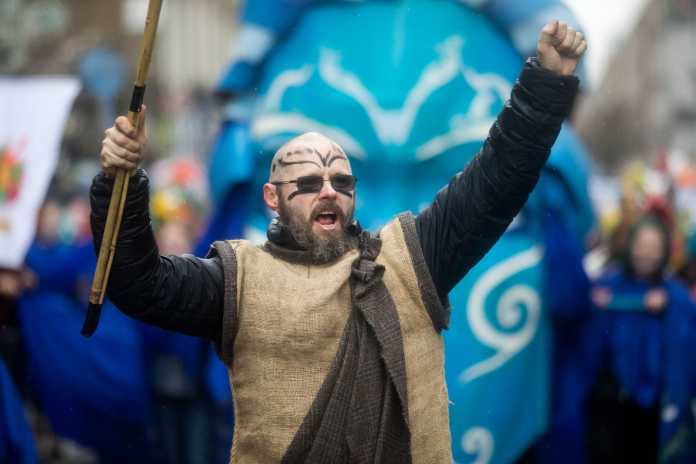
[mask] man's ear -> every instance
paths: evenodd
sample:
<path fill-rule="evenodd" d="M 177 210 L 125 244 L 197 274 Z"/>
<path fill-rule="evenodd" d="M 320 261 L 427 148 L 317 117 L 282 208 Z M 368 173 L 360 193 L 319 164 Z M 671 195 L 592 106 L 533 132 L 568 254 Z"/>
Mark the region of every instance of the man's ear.
<path fill-rule="evenodd" d="M 269 183 L 265 183 L 263 187 L 263 195 L 264 201 L 267 207 L 274 211 L 278 211 L 278 197 L 277 186 Z"/>

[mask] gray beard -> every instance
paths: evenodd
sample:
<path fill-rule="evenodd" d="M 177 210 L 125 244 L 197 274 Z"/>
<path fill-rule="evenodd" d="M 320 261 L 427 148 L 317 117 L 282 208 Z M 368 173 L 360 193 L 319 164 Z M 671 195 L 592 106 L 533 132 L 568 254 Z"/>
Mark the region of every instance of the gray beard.
<path fill-rule="evenodd" d="M 297 243 L 308 255 L 309 261 L 313 264 L 324 264 L 335 261 L 346 253 L 358 248 L 358 238 L 346 232 L 344 224 L 344 230 L 340 236 L 325 239 L 318 236 L 312 231 L 312 224 L 301 221 L 292 215 L 282 205 L 279 209 L 279 216 L 281 221 L 288 229 Z M 350 218 L 345 223 L 349 223 Z"/>

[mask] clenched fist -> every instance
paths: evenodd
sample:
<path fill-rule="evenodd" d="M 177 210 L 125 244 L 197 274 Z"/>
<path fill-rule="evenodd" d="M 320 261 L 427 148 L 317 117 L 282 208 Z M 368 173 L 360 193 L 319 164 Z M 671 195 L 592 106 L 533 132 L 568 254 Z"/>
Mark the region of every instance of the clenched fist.
<path fill-rule="evenodd" d="M 102 148 L 100 156 L 102 171 L 112 177 L 115 173 L 116 169 L 124 169 L 132 172 L 138 166 L 142 159 L 142 153 L 147 142 L 147 137 L 144 130 L 145 110 L 144 105 L 140 115 L 140 123 L 139 128 L 133 127 L 127 118 L 123 116 L 117 118 L 113 126 L 105 131 L 105 137 L 102 142 Z"/>
<path fill-rule="evenodd" d="M 587 43 L 582 33 L 569 26 L 563 22 L 555 21 L 546 25 L 542 30 L 539 37 L 537 49 L 539 62 L 545 69 L 565 76 L 573 74 L 577 66 L 578 61 L 587 49 Z"/>

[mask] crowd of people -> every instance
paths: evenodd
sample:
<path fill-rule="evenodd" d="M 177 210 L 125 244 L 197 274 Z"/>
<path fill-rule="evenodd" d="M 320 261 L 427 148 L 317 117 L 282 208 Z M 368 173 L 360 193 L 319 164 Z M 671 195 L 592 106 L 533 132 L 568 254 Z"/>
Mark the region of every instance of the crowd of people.
<path fill-rule="evenodd" d="M 616 175 L 618 208 L 610 213 L 589 207 L 588 183 L 593 174 L 584 149 L 567 123 L 534 194 L 499 243 L 452 294 L 453 320 L 445 339 L 455 461 L 488 462 L 696 462 L 696 222 L 676 200 L 684 186 L 666 169 L 645 170 L 660 179 L 658 190 L 629 167 Z M 216 92 L 226 100 L 226 116 L 207 165 L 193 157 L 147 165 L 152 174 L 151 214 L 161 255 L 206 254 L 213 240 L 243 236 L 258 240 L 269 215 L 255 194 L 269 172 L 264 170 L 281 135 L 313 118 L 345 130 L 332 132 L 352 155 L 364 198 L 357 217 L 372 229 L 403 208 L 416 211 L 470 157 L 481 136 L 463 137 L 449 118 L 452 132 L 439 138 L 435 122 L 427 135 L 389 133 L 386 110 L 370 108 L 376 134 L 366 133 L 354 104 L 339 99 L 349 95 L 364 104 L 355 75 L 343 69 L 341 59 L 360 68 L 370 57 L 328 52 L 343 49 L 338 28 L 362 27 L 366 36 L 383 34 L 382 25 L 429 15 L 440 31 L 410 29 L 403 41 L 422 54 L 413 41 L 431 39 L 438 54 L 435 61 L 404 64 L 403 75 L 420 77 L 421 67 L 432 71 L 425 81 L 454 79 L 455 74 L 476 91 L 460 100 L 436 101 L 429 110 L 469 125 L 488 125 L 506 97 L 522 56 L 530 53 L 529 42 L 519 31 L 532 27 L 534 14 L 545 9 L 559 13 L 559 1 L 545 1 L 527 13 L 491 0 L 476 13 L 458 3 L 420 11 L 416 1 L 409 11 L 358 1 L 348 9 L 297 2 L 268 16 L 273 1 L 246 2 L 241 28 L 264 28 L 285 41 L 275 52 L 266 41 L 257 54 L 236 54 Z M 78 191 L 57 198 L 49 194 L 40 212 L 35 239 L 20 270 L 0 269 L 0 462 L 35 463 L 227 463 L 234 426 L 234 409 L 225 368 L 209 342 L 145 325 L 126 316 L 107 300 L 99 330 L 90 340 L 79 336 L 96 259 L 90 229 L 89 197 L 83 182 Z M 472 323 L 479 284 L 524 254 L 534 263 L 520 270 L 515 285 L 537 291 L 543 303 L 522 302 L 527 315 L 507 320 L 500 309 L 508 288 L 494 290 L 503 295 L 481 303 L 482 321 Z M 486 339 L 469 326 L 479 327 L 494 318 L 501 344 L 472 348 L 472 340 Z M 301 92 L 315 92 L 347 111 L 331 113 Z M 466 54 L 486 48 L 476 40 L 489 41 L 503 64 L 490 62 L 485 53 Z M 454 30 L 465 24 L 469 49 L 450 36 L 449 19 Z M 371 57 L 378 61 L 397 52 L 375 42 Z M 384 81 L 376 80 L 369 88 L 387 100 L 392 96 Z M 273 84 L 292 77 L 299 100 L 292 93 Z M 490 395 L 510 391 L 507 403 L 492 404 Z M 297 48 L 316 33 L 316 49 Z M 485 437 L 495 435 L 495 457 Z M 253 34 L 241 34 L 242 40 L 260 40 Z M 209 185 L 214 207 L 209 207 L 206 190 Z M 336 28 L 318 28 L 327 21 Z"/>
<path fill-rule="evenodd" d="M 30 413 L 27 417 L 35 435 L 2 434 L 8 462 L 154 462 L 173 463 L 226 461 L 214 458 L 216 433 L 225 444 L 231 439 L 230 421 L 223 414 L 218 421 L 212 417 L 216 410 L 207 380 L 210 348 L 200 340 L 155 329 L 123 316 L 107 299 L 105 304 L 103 326 L 91 340 L 79 336 L 96 261 L 89 225 L 88 196 L 82 192 L 65 201 L 47 200 L 40 212 L 36 238 L 27 255 L 24 268 L 20 272 L 5 270 L 1 274 L 4 361 L 12 372 L 17 390 L 2 398 L 16 401 L 20 398 Z M 205 203 L 200 195 L 201 169 L 196 160 L 183 159 L 152 168 L 162 186 L 153 193 L 152 203 L 159 245 L 164 253 L 179 254 L 193 251 L 195 236 L 201 228 Z M 21 407 L 16 407 L 8 419 L 23 431 Z M 11 386 L 10 378 L 3 369 L 3 374 Z"/>

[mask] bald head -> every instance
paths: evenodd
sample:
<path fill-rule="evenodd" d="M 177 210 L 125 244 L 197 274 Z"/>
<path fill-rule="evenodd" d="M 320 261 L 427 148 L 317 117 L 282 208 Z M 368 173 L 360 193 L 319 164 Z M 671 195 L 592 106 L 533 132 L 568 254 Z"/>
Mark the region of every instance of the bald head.
<path fill-rule="evenodd" d="M 269 182 L 281 181 L 296 177 L 296 173 L 302 169 L 299 168 L 315 167 L 322 170 L 338 163 L 350 173 L 351 169 L 349 160 L 342 148 L 334 141 L 320 133 L 314 132 L 308 132 L 292 139 L 279 148 L 272 159 L 269 175 Z"/>
<path fill-rule="evenodd" d="M 352 221 L 355 205 L 355 179 L 352 175 L 350 163 L 345 153 L 338 144 L 325 136 L 314 132 L 310 132 L 297 137 L 284 144 L 273 157 L 269 175 L 269 181 L 263 185 L 264 202 L 268 208 L 278 213 L 281 223 L 288 227 L 298 244 L 307 249 L 320 254 L 333 250 L 341 253 L 328 253 L 334 258 L 342 254 L 348 249 L 346 244 L 353 242 L 347 237 L 347 227 Z"/>

